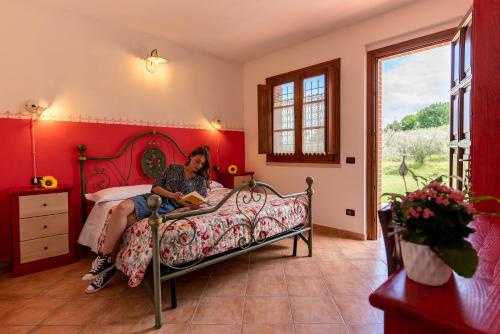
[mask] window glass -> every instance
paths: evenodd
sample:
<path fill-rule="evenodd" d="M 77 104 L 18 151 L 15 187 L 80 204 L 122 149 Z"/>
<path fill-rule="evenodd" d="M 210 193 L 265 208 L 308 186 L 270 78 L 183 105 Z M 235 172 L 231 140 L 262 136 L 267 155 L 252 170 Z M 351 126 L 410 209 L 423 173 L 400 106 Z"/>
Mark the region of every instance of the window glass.
<path fill-rule="evenodd" d="M 303 117 L 302 146 L 303 153 L 325 153 L 325 79 L 325 75 L 320 75 L 312 77 L 303 80 L 303 90 L 302 113 Z"/>
<path fill-rule="evenodd" d="M 294 101 L 294 83 L 292 82 L 273 87 L 273 151 L 276 153 L 294 153 L 294 138 L 295 140 L 294 132 L 295 124 Z"/>

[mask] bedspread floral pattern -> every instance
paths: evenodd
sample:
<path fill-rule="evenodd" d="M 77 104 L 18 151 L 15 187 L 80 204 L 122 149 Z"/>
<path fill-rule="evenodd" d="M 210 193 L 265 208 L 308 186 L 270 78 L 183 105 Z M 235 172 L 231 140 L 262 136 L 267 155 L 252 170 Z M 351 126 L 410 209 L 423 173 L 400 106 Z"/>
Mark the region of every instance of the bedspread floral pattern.
<path fill-rule="evenodd" d="M 302 199 L 281 199 L 277 196 L 268 194 L 265 202 L 263 194 L 258 202 L 248 201 L 251 194 L 247 191 L 242 191 L 238 197 L 235 193 L 220 209 L 213 213 L 189 218 L 177 221 L 169 221 L 159 226 L 161 262 L 172 267 L 180 267 L 184 264 L 246 245 L 250 242 L 259 241 L 271 236 L 290 229 L 307 221 L 307 214 L 306 201 Z M 133 287 L 139 285 L 152 258 L 152 234 L 147 218 L 138 222 L 125 231 L 120 248 L 116 257 L 115 266 L 129 278 L 128 284 Z M 208 201 L 209 205 L 215 205 L 231 191 L 228 189 L 221 189 L 210 192 Z M 105 241 L 111 210 L 99 238 L 99 246 Z M 254 229 L 249 226 L 252 221 L 256 222 Z M 259 194 L 255 193 L 253 198 L 258 198 Z M 254 220 L 257 214 L 259 219 Z"/>

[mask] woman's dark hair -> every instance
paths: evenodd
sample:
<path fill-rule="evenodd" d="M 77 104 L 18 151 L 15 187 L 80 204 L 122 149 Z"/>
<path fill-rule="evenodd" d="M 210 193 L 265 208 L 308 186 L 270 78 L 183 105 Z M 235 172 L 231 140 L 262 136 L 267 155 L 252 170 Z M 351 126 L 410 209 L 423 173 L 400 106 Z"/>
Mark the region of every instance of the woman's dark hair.
<path fill-rule="evenodd" d="M 211 178 L 210 173 L 210 160 L 209 147 L 207 146 L 201 146 L 196 148 L 189 154 L 185 164 L 186 166 L 190 163 L 191 158 L 197 155 L 203 155 L 205 158 L 205 163 L 201 169 L 195 173 L 204 177 L 207 183 L 207 188 Z"/>

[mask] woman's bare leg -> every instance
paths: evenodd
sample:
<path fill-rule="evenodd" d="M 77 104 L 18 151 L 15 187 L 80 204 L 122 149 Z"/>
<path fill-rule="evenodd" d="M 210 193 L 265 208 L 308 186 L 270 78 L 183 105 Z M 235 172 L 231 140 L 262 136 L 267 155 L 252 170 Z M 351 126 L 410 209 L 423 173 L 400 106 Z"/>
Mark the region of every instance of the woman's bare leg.
<path fill-rule="evenodd" d="M 112 253 L 126 228 L 131 225 L 129 221 L 129 215 L 133 214 L 135 217 L 134 208 L 134 203 L 131 199 L 127 199 L 122 202 L 113 210 L 107 233 L 106 238 L 104 242 L 101 247 L 100 252 L 105 255 L 108 255 Z"/>
<path fill-rule="evenodd" d="M 135 213 L 136 212 L 133 212 L 127 216 L 127 224 L 125 229 L 127 229 L 138 221 L 137 220 Z M 116 242 L 115 246 L 111 254 L 111 256 L 114 260 L 120 248 L 121 244 L 120 239 L 119 242 Z"/>

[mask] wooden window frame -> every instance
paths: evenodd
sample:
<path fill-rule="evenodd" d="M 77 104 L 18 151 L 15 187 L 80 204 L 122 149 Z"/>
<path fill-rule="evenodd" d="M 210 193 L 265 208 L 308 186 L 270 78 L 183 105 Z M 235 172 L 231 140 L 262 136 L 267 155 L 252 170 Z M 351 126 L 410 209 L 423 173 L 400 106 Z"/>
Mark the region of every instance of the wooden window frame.
<path fill-rule="evenodd" d="M 464 186 L 471 192 L 470 176 L 471 154 L 471 141 L 472 119 L 471 114 L 472 102 L 472 9 L 471 7 L 460 23 L 456 33 L 451 42 L 452 48 L 451 67 L 451 75 L 450 82 L 451 86 L 450 99 L 450 138 L 449 171 L 450 175 L 454 175 L 460 177 L 465 183 L 457 179 L 449 178 L 449 183 L 452 188 L 463 190 Z M 466 33 L 468 30 L 471 34 L 471 49 L 469 55 L 471 57 L 469 67 L 465 69 L 465 59 Z M 465 112 L 469 113 L 469 121 L 468 132 L 465 132 L 464 123 Z M 455 56 L 457 50 L 452 47 L 458 45 L 458 64 L 455 63 Z M 469 92 L 469 105 L 465 106 L 465 96 Z M 457 77 L 454 76 L 455 65 L 458 70 Z M 455 119 L 457 122 L 455 130 L 454 126 Z M 457 103 L 453 105 L 455 99 Z M 456 135 L 453 131 L 456 130 Z"/>
<path fill-rule="evenodd" d="M 340 58 L 332 60 L 271 77 L 266 79 L 266 85 L 258 85 L 259 109 L 259 154 L 266 154 L 266 162 L 304 163 L 317 163 L 340 164 Z M 325 153 L 302 153 L 302 133 L 303 127 L 302 120 L 303 80 L 318 75 L 325 74 L 325 142 Z M 273 153 L 273 88 L 287 82 L 294 82 L 294 143 L 295 153 Z"/>
<path fill-rule="evenodd" d="M 378 103 L 378 93 L 377 89 L 378 77 L 378 68 L 377 64 L 380 59 L 424 48 L 451 41 L 458 28 L 453 28 L 447 30 L 424 36 L 400 43 L 367 52 L 367 93 L 366 97 L 367 101 L 366 115 L 367 119 L 366 146 L 366 229 L 368 240 L 377 240 L 377 208 L 378 200 L 377 196 L 378 182 L 378 136 L 379 136 L 377 123 Z"/>

